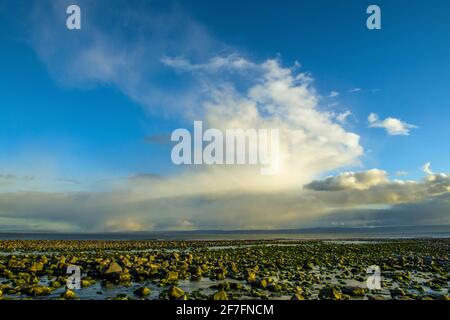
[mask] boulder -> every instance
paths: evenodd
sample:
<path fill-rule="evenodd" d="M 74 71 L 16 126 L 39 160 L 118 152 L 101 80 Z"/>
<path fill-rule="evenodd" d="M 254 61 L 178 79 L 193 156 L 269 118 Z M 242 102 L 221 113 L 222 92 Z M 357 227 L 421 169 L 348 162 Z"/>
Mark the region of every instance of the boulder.
<path fill-rule="evenodd" d="M 118 281 L 123 284 L 127 284 L 127 283 L 131 282 L 132 278 L 131 274 L 127 272 L 125 273 L 121 273 L 119 276 L 119 277 Z"/>
<path fill-rule="evenodd" d="M 232 282 L 231 284 L 230 282 L 230 289 L 235 290 L 241 290 L 243 289 L 243 285 L 240 283 L 236 282 Z"/>
<path fill-rule="evenodd" d="M 299 293 L 295 293 L 291 298 L 291 300 L 305 300 L 305 298 Z"/>
<path fill-rule="evenodd" d="M 266 288 L 267 284 L 267 280 L 265 279 L 261 279 L 258 284 L 258 286 L 262 288 Z"/>
<path fill-rule="evenodd" d="M 365 296 L 366 292 L 367 291 L 363 288 L 355 288 L 355 290 L 354 288 L 350 294 L 352 296 Z"/>
<path fill-rule="evenodd" d="M 331 288 L 327 287 L 320 290 L 319 294 L 319 298 L 322 299 L 341 300 L 342 300 L 342 294 L 335 288 Z"/>
<path fill-rule="evenodd" d="M 226 292 L 223 290 L 221 290 L 212 295 L 212 300 L 228 300 L 228 296 Z"/>
<path fill-rule="evenodd" d="M 282 291 L 282 286 L 280 284 L 274 283 L 270 283 L 267 287 L 267 288 L 269 291 L 278 292 Z"/>
<path fill-rule="evenodd" d="M 251 269 L 247 269 L 246 280 L 249 282 L 253 282 L 256 278 L 256 273 L 255 271 Z"/>
<path fill-rule="evenodd" d="M 178 272 L 169 271 L 167 274 L 167 281 L 175 282 L 178 281 Z"/>
<path fill-rule="evenodd" d="M 92 283 L 93 285 L 92 281 L 84 279 L 82 279 L 80 285 L 81 283 L 81 287 L 87 287 L 91 285 Z M 94 282 L 95 284 L 95 281 Z"/>
<path fill-rule="evenodd" d="M 182 299 L 185 294 L 185 292 L 181 289 L 175 286 L 171 286 L 169 289 L 168 293 L 170 298 L 175 299 Z"/>
<path fill-rule="evenodd" d="M 72 300 L 77 298 L 76 294 L 71 290 L 67 289 L 69 290 L 66 290 L 63 294 L 62 292 L 61 297 L 65 299 Z"/>
<path fill-rule="evenodd" d="M 400 288 L 398 288 L 390 290 L 390 293 L 392 297 L 398 297 L 403 296 L 405 295 L 405 291 L 404 290 Z"/>
<path fill-rule="evenodd" d="M 343 293 L 352 296 L 365 296 L 366 292 L 366 290 L 365 288 L 357 287 L 347 287 L 342 290 Z"/>
<path fill-rule="evenodd" d="M 30 272 L 39 272 L 43 270 L 44 266 L 45 265 L 41 262 L 36 262 L 32 264 L 29 269 Z"/>
<path fill-rule="evenodd" d="M 303 269 L 306 270 L 313 270 L 314 266 L 315 265 L 311 262 L 307 262 L 309 263 L 305 263 L 303 266 Z"/>
<path fill-rule="evenodd" d="M 138 288 L 133 292 L 137 295 L 141 297 L 145 297 L 149 295 L 150 295 L 151 291 L 148 287 L 140 287 Z"/>
<path fill-rule="evenodd" d="M 44 286 L 33 286 L 27 290 L 29 295 L 32 296 L 43 296 L 48 295 L 52 292 L 51 288 Z"/>
<path fill-rule="evenodd" d="M 113 274 L 122 273 L 123 271 L 122 267 L 116 262 L 111 262 L 108 267 L 104 272 L 105 275 L 109 275 Z"/>

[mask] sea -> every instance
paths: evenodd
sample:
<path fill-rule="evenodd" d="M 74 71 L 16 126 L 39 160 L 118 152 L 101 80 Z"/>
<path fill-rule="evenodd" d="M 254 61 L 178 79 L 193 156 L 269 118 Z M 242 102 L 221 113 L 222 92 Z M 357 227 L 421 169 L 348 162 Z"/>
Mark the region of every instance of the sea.
<path fill-rule="evenodd" d="M 165 231 L 131 232 L 77 233 L 37 232 L 26 232 L 16 231 L 0 232 L 0 240 L 303 240 L 313 240 L 328 239 L 332 240 L 347 239 L 402 239 L 425 238 L 450 238 L 450 225 L 442 226 L 407 226 L 385 227 L 343 228 L 315 228 L 295 229 L 273 230 L 203 230 L 181 231 Z"/>

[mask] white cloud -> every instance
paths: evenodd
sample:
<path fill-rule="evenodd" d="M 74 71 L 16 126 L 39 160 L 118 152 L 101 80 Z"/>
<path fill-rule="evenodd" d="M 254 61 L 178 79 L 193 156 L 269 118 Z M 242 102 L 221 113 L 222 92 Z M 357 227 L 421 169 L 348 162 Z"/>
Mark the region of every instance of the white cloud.
<path fill-rule="evenodd" d="M 302 227 L 341 220 L 361 226 L 367 223 L 375 225 L 398 225 L 413 224 L 420 225 L 450 223 L 450 177 L 443 173 L 428 176 L 421 181 L 388 180 L 386 171 L 375 169 L 362 172 L 341 174 L 331 179 L 322 180 L 322 188 L 317 188 L 318 183 L 312 183 L 316 188 L 294 189 L 275 192 L 262 192 L 235 190 L 231 188 L 226 192 L 206 177 L 202 182 L 197 175 L 179 179 L 173 177 L 130 179 L 110 192 L 58 193 L 29 192 L 0 194 L 0 220 L 4 229 L 20 226 L 29 226 L 23 221 L 37 221 L 29 228 L 38 229 L 46 228 L 58 231 L 62 224 L 65 231 L 131 231 L 177 229 L 217 229 L 288 228 Z M 199 186 L 200 191 L 193 190 L 192 185 Z M 209 187 L 210 191 L 204 191 Z M 374 209 L 383 208 L 379 211 Z"/>
<path fill-rule="evenodd" d="M 336 119 L 339 123 L 344 124 L 345 124 L 347 119 L 351 114 L 352 116 L 352 112 L 349 110 L 344 111 L 343 113 L 339 113 L 336 117 Z"/>
<path fill-rule="evenodd" d="M 431 164 L 432 163 L 428 162 L 424 164 L 423 168 L 423 172 L 429 175 L 432 175 L 433 173 L 431 169 Z"/>
<path fill-rule="evenodd" d="M 36 27 L 31 31 L 27 30 L 27 35 L 32 46 L 51 74 L 57 81 L 67 87 L 87 89 L 100 85 L 113 86 L 150 112 L 160 111 L 170 113 L 176 113 L 181 109 L 193 108 L 197 104 L 195 90 L 187 84 L 180 86 L 157 81 L 166 75 L 164 68 L 161 68 L 161 58 L 169 54 L 176 56 L 186 55 L 194 59 L 205 59 L 217 50 L 228 50 L 227 46 L 221 43 L 211 36 L 204 26 L 183 13 L 176 7 L 166 10 L 151 10 L 153 3 L 134 3 L 131 7 L 125 0 L 111 6 L 102 2 L 96 3 L 91 1 L 81 0 L 77 3 L 82 9 L 86 23 L 80 31 L 68 32 L 64 27 L 56 29 L 55 25 L 65 25 L 65 10 L 70 1 L 43 1 L 36 2 L 30 24 Z M 212 61 L 217 66 L 221 61 Z M 47 18 L 42 20 L 43 15 Z"/>
<path fill-rule="evenodd" d="M 378 115 L 374 113 L 370 113 L 368 117 L 369 124 L 370 123 L 374 123 L 378 121 L 379 121 Z"/>
<path fill-rule="evenodd" d="M 193 119 L 204 119 L 204 125 L 216 128 L 279 128 L 281 132 L 280 148 L 282 161 L 281 173 L 273 176 L 260 176 L 259 168 L 252 166 L 208 166 L 200 168 L 187 168 L 183 173 L 164 178 L 147 177 L 143 176 L 112 184 L 109 191 L 101 193 L 90 192 L 48 193 L 27 193 L 3 194 L 0 198 L 0 216 L 22 218 L 32 216 L 51 221 L 72 223 L 75 230 L 136 230 L 190 228 L 251 228 L 284 227 L 312 219 L 319 210 L 314 204 L 298 198 L 303 185 L 322 173 L 358 163 L 363 150 L 359 143 L 359 136 L 346 130 L 335 121 L 332 113 L 322 110 L 310 75 L 298 72 L 298 67 L 291 68 L 283 67 L 279 60 L 267 60 L 260 63 L 252 62 L 234 55 L 220 59 L 213 58 L 207 61 L 221 61 L 220 65 L 213 63 L 195 64 L 191 62 L 169 64 L 177 72 L 185 72 L 201 85 L 201 105 L 192 113 L 181 115 Z M 214 72 L 218 67 L 226 72 Z M 252 66 L 243 69 L 241 65 Z M 311 208 L 307 213 L 304 208 Z"/>
<path fill-rule="evenodd" d="M 361 88 L 354 88 L 352 89 L 351 89 L 347 92 L 351 93 L 355 93 L 361 91 Z"/>
<path fill-rule="evenodd" d="M 323 191 L 338 191 L 361 190 L 366 190 L 371 191 L 365 195 L 370 195 L 374 197 L 380 197 L 375 203 L 386 203 L 386 204 L 421 201 L 429 197 L 439 196 L 450 192 L 450 176 L 444 173 L 430 174 L 425 177 L 422 181 L 402 180 L 390 180 L 386 171 L 377 169 L 372 169 L 366 171 L 354 173 L 355 172 L 344 172 L 337 175 L 328 177 L 323 180 L 316 180 L 304 186 L 306 190 Z M 374 203 L 372 198 L 368 203 Z"/>
<path fill-rule="evenodd" d="M 291 68 L 283 67 L 279 60 L 270 59 L 260 63 L 250 61 L 236 54 L 224 57 L 215 57 L 203 64 L 194 64 L 185 59 L 165 59 L 166 65 L 172 67 L 177 71 L 184 71 L 191 75 L 198 83 L 202 83 L 203 105 L 192 115 L 193 119 L 204 119 L 206 126 L 222 129 L 231 128 L 275 128 L 281 131 L 280 145 L 281 170 L 279 174 L 270 178 L 259 176 L 254 168 L 244 167 L 233 168 L 215 167 L 196 173 L 196 177 L 219 181 L 216 188 L 227 190 L 232 186 L 234 190 L 243 189 L 249 191 L 262 191 L 299 188 L 318 174 L 347 165 L 356 164 L 363 151 L 359 143 L 359 136 L 346 130 L 334 121 L 333 115 L 321 109 L 319 105 L 319 97 L 312 85 L 312 80 L 310 74 L 298 72 L 298 65 Z M 236 184 L 236 181 L 245 181 L 245 184 Z M 220 68 L 221 73 L 216 72 Z"/>
<path fill-rule="evenodd" d="M 217 72 L 225 70 L 236 70 L 243 71 L 247 69 L 252 69 L 258 66 L 235 53 L 227 56 L 216 56 L 210 59 L 207 63 L 199 64 L 193 64 L 188 60 L 182 57 L 163 57 L 161 60 L 162 63 L 173 68 L 185 71 L 195 72 L 193 71 L 213 72 Z"/>
<path fill-rule="evenodd" d="M 384 128 L 389 135 L 409 135 L 411 129 L 417 128 L 417 126 L 407 123 L 399 119 L 389 117 L 381 121 L 376 113 L 370 113 L 368 117 L 369 127 L 374 128 Z"/>
<path fill-rule="evenodd" d="M 105 84 L 115 87 L 147 110 L 163 107 L 188 121 L 203 119 L 206 125 L 217 128 L 281 128 L 282 171 L 276 176 L 260 176 L 259 168 L 243 166 L 188 168 L 181 173 L 169 177 L 139 176 L 113 183 L 102 192 L 73 192 L 49 191 L 0 193 L 0 218 L 10 226 L 32 218 L 38 221 L 39 228 L 64 226 L 64 230 L 93 231 L 170 229 L 185 228 L 199 229 L 216 228 L 281 228 L 303 226 L 342 209 L 352 209 L 370 204 L 389 205 L 426 201 L 432 196 L 446 195 L 450 183 L 446 174 L 430 175 L 425 182 L 390 181 L 385 171 L 375 169 L 357 173 L 349 172 L 320 181 L 309 182 L 329 171 L 358 164 L 363 152 L 358 135 L 343 128 L 339 122 L 349 116 L 344 113 L 335 119 L 334 113 L 322 109 L 311 75 L 300 71 L 298 62 L 292 68 L 284 67 L 276 58 L 260 62 L 249 60 L 236 53 L 225 55 L 214 55 L 226 47 L 211 37 L 200 24 L 175 12 L 160 16 L 145 17 L 138 12 L 106 12 L 102 14 L 115 24 L 104 26 L 101 21 L 93 20 L 81 43 L 76 36 L 53 26 L 65 18 L 58 2 L 53 9 L 44 13 L 49 23 L 38 24 L 32 41 L 35 49 L 54 77 L 66 85 L 86 87 Z M 168 89 L 157 85 L 156 78 L 169 75 L 183 76 L 183 90 L 174 85 Z M 131 36 L 120 31 L 124 23 L 137 26 Z M 389 124 L 394 133 L 405 132 L 404 122 L 402 129 Z M 378 118 L 374 113 L 370 118 L 375 126 L 379 123 Z M 335 190 L 338 192 L 321 192 L 316 190 Z M 444 218 L 449 216 L 447 211 L 441 211 Z M 359 87 L 348 92 L 358 92 Z M 310 186 L 302 190 L 304 184 Z"/>
<path fill-rule="evenodd" d="M 260 62 L 252 61 L 237 53 L 216 55 L 212 52 L 234 52 L 229 47 L 214 39 L 202 25 L 176 10 L 156 15 L 148 12 L 144 15 L 139 11 L 126 6 L 119 12 L 112 12 L 108 6 L 103 13 L 99 7 L 81 3 L 92 14 L 96 13 L 109 19 L 94 19 L 83 31 L 83 42 L 76 35 L 53 27 L 65 16 L 58 14 L 64 3 L 51 3 L 50 8 L 38 7 L 41 14 L 45 8 L 46 21 L 38 24 L 31 41 L 36 51 L 55 78 L 66 85 L 86 87 L 105 84 L 115 87 L 144 108 L 153 112 L 161 112 L 191 125 L 193 120 L 203 120 L 205 125 L 216 128 L 275 128 L 280 129 L 282 142 L 280 147 L 283 163 L 282 173 L 269 181 L 258 174 L 258 168 L 203 168 L 198 176 L 219 177 L 224 180 L 221 184 L 225 188 L 246 177 L 245 189 L 252 190 L 298 187 L 323 172 L 358 163 L 363 151 L 357 134 L 346 131 L 330 112 L 323 110 L 319 104 L 320 97 L 315 90 L 311 76 L 305 72 L 299 72 L 300 64 L 296 62 L 292 68 L 282 66 L 280 61 L 272 59 Z M 157 80 L 161 77 L 173 79 L 167 87 Z M 129 25 L 126 33 L 117 25 Z"/>
<path fill-rule="evenodd" d="M 367 171 L 354 173 L 355 172 L 344 172 L 336 176 L 329 177 L 324 180 L 320 181 L 314 181 L 310 183 L 305 186 L 306 189 L 321 191 L 333 191 L 349 189 L 366 190 L 373 186 L 386 183 L 388 182 L 387 173 L 386 171 L 376 169 L 372 169 Z"/>
<path fill-rule="evenodd" d="M 329 95 L 330 99 L 331 98 L 339 96 L 339 92 L 335 91 L 331 91 Z"/>
<path fill-rule="evenodd" d="M 436 174 L 432 173 L 432 174 L 427 175 L 426 180 L 428 187 L 428 191 L 432 194 L 441 194 L 445 193 L 450 192 L 450 176 L 444 173 L 440 173 Z"/>

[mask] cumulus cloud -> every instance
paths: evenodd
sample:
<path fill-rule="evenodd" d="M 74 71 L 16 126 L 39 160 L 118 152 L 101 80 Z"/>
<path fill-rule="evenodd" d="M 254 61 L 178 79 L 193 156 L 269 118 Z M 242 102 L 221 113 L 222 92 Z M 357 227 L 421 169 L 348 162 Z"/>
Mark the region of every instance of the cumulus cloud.
<path fill-rule="evenodd" d="M 192 169 L 188 168 L 183 173 L 167 177 L 158 177 L 141 175 L 116 182 L 111 191 L 100 193 L 91 192 L 69 193 L 19 193 L 0 196 L 0 216 L 11 218 L 25 219 L 29 217 L 39 217 L 50 221 L 72 223 L 75 230 L 103 231 L 114 230 L 148 230 L 197 228 L 278 228 L 307 223 L 326 210 L 326 205 L 301 194 L 301 186 L 322 172 L 357 163 L 364 150 L 359 143 L 359 136 L 346 130 L 333 120 L 333 115 L 321 109 L 311 76 L 305 73 L 300 73 L 294 68 L 282 67 L 280 60 L 268 60 L 258 63 L 249 61 L 244 64 L 252 67 L 242 71 L 241 64 L 235 64 L 236 56 L 222 59 L 230 64 L 219 67 L 233 74 L 229 77 L 218 76 L 203 64 L 201 68 L 190 62 L 190 68 L 178 68 L 178 64 L 166 65 L 175 71 L 189 73 L 193 80 L 206 84 L 202 91 L 203 103 L 193 118 L 204 119 L 205 125 L 216 128 L 279 128 L 282 133 L 280 139 L 281 169 L 278 174 L 271 176 L 261 176 L 257 167 L 249 166 L 212 166 Z"/>
<path fill-rule="evenodd" d="M 214 182 L 209 182 L 210 192 L 206 191 L 206 183 L 191 182 L 187 179 L 177 179 L 169 177 L 140 176 L 139 179 L 134 178 L 126 179 L 115 189 L 108 192 L 54 193 L 40 193 L 36 192 L 0 194 L 0 216 L 5 222 L 2 229 L 29 219 L 36 221 L 36 226 L 44 226 L 46 221 L 50 222 L 49 227 L 63 225 L 65 230 L 80 231 L 125 231 L 200 229 L 252 229 L 288 228 L 314 226 L 329 226 L 338 221 L 355 226 L 378 225 L 408 225 L 444 224 L 450 221 L 450 180 L 447 174 L 436 174 L 419 181 L 388 180 L 383 170 L 370 170 L 350 175 L 342 174 L 355 179 L 348 179 L 325 192 L 321 189 L 307 188 L 300 190 L 295 189 L 265 193 L 236 191 L 231 187 L 226 193 L 220 188 L 214 189 Z M 205 186 L 203 190 L 196 191 L 191 185 Z M 191 178 L 199 179 L 192 174 Z"/>
<path fill-rule="evenodd" d="M 228 55 L 213 56 L 200 63 L 175 55 L 163 54 L 157 61 L 164 69 L 182 77 L 194 88 L 192 95 L 198 103 L 194 108 L 186 108 L 179 116 L 192 120 L 204 120 L 204 126 L 221 129 L 232 128 L 246 129 L 251 128 L 280 129 L 280 172 L 272 176 L 262 176 L 257 166 L 216 166 L 197 168 L 187 168 L 180 174 L 161 179 L 141 176 L 115 182 L 110 186 L 115 190 L 108 192 L 28 193 L 2 194 L 0 216 L 21 219 L 37 217 L 51 221 L 72 223 L 75 230 L 116 230 L 120 228 L 134 230 L 192 228 L 214 228 L 279 227 L 289 225 L 293 220 L 311 218 L 316 210 L 305 212 L 303 207 L 296 203 L 294 194 L 307 182 L 322 172 L 357 164 L 363 152 L 358 135 L 347 131 L 334 119 L 333 115 L 320 107 L 320 99 L 314 88 L 311 75 L 298 71 L 299 66 L 285 67 L 275 58 L 256 63 L 235 53 Z M 90 69 L 85 56 L 92 58 L 92 50 L 103 55 L 101 61 L 108 61 L 107 68 L 94 73 L 95 79 L 82 71 L 77 70 L 75 77 L 95 81 L 108 81 L 147 109 L 154 100 L 137 98 L 132 92 L 147 94 L 145 90 L 147 81 L 141 82 L 147 69 L 139 70 L 133 67 L 127 59 L 117 59 L 117 52 L 82 45 L 75 48 L 76 58 L 81 57 L 82 64 L 76 69 Z M 67 71 L 52 58 L 56 53 L 37 48 L 50 69 L 62 74 Z M 166 96 L 177 96 L 182 102 L 184 96 L 169 90 Z M 128 81 L 127 77 L 132 74 L 138 81 Z M 151 137 L 150 142 L 162 140 Z M 289 196 L 282 196 L 281 192 L 288 192 Z M 101 36 L 97 43 L 104 41 Z"/>
<path fill-rule="evenodd" d="M 279 147 L 280 169 L 278 174 L 269 178 L 260 176 L 255 168 L 243 167 L 227 168 L 215 167 L 197 171 L 196 176 L 203 181 L 208 177 L 227 190 L 232 186 L 235 190 L 264 191 L 294 188 L 299 188 L 318 174 L 347 165 L 357 164 L 363 151 L 357 134 L 346 131 L 339 123 L 334 121 L 333 115 L 320 107 L 320 99 L 314 88 L 311 75 L 298 71 L 298 66 L 283 67 L 280 60 L 271 59 L 258 63 L 244 58 L 236 54 L 223 57 L 213 57 L 207 63 L 195 64 L 184 58 L 165 58 L 165 65 L 179 72 L 185 72 L 195 81 L 202 84 L 202 104 L 191 117 L 195 119 L 203 119 L 205 127 L 217 128 L 223 130 L 230 128 L 248 129 L 253 128 L 280 129 L 280 143 Z M 246 182 L 236 184 L 237 180 Z M 217 74 L 217 69 L 223 71 Z"/>
<path fill-rule="evenodd" d="M 429 193 L 434 194 L 442 194 L 448 192 L 450 192 L 450 176 L 444 173 L 441 173 L 437 174 L 429 174 L 426 178 L 426 180 L 428 188 Z"/>
<path fill-rule="evenodd" d="M 112 9 L 103 2 L 95 3 L 81 1 L 79 5 L 83 10 L 85 22 L 81 31 L 68 33 L 64 28 L 53 28 L 56 23 L 64 24 L 66 1 L 54 2 L 43 2 L 35 6 L 35 18 L 39 19 L 44 13 L 48 20 L 38 24 L 30 42 L 53 76 L 64 85 L 87 88 L 99 85 L 114 86 L 147 111 L 165 113 L 190 126 L 194 120 L 203 120 L 205 128 L 280 129 L 280 155 L 281 161 L 280 174 L 270 180 L 259 176 L 259 168 L 203 168 L 199 170 L 200 180 L 205 180 L 204 175 L 218 182 L 225 190 L 246 176 L 245 190 L 265 190 L 298 187 L 314 178 L 318 174 L 341 167 L 358 164 L 363 151 L 357 134 L 347 131 L 333 118 L 332 113 L 321 108 L 319 95 L 314 88 L 312 76 L 306 72 L 299 72 L 300 65 L 296 63 L 291 67 L 283 66 L 279 59 L 268 59 L 264 61 L 252 61 L 216 39 L 199 23 L 183 13 L 177 7 L 155 14 L 140 5 L 131 7 L 124 1 L 119 1 Z M 163 141 L 158 137 L 147 138 L 147 142 Z M 157 81 L 162 78 L 172 81 Z"/>
<path fill-rule="evenodd" d="M 376 185 L 382 184 L 387 182 L 388 180 L 386 171 L 376 169 L 372 169 L 367 171 L 354 173 L 355 172 L 344 172 L 336 176 L 327 177 L 325 180 L 320 181 L 314 181 L 310 183 L 305 186 L 306 189 L 321 191 L 333 191 L 351 189 L 364 190 Z"/>
<path fill-rule="evenodd" d="M 336 225 L 352 227 L 369 226 L 373 227 L 396 226 L 417 226 L 417 232 L 412 236 L 417 236 L 417 234 L 423 231 L 426 226 L 445 226 L 450 224 L 450 194 L 448 193 L 443 195 L 431 198 L 424 201 L 409 202 L 396 204 L 383 208 L 372 208 L 369 206 L 350 209 L 340 209 L 333 212 L 328 215 L 322 217 L 320 223 L 328 225 Z"/>
<path fill-rule="evenodd" d="M 389 135 L 409 135 L 411 129 L 417 128 L 417 126 L 407 123 L 399 119 L 389 117 L 381 121 L 376 113 L 371 113 L 368 117 L 369 127 L 374 128 L 384 128 Z"/>
<path fill-rule="evenodd" d="M 338 191 L 361 190 L 368 190 L 371 194 L 375 194 L 378 196 L 383 195 L 385 203 L 394 203 L 401 202 L 422 200 L 428 197 L 441 195 L 450 191 L 450 176 L 444 173 L 429 174 L 422 181 L 402 180 L 397 179 L 393 180 L 389 179 L 386 171 L 377 169 L 371 169 L 369 170 L 355 173 L 353 172 L 344 172 L 337 175 L 328 177 L 323 180 L 315 180 L 305 185 L 305 190 L 322 191 Z"/>
<path fill-rule="evenodd" d="M 250 60 L 214 38 L 203 26 L 175 8 L 155 14 L 138 4 L 132 8 L 124 1 L 118 1 L 113 10 L 106 2 L 79 1 L 84 19 L 82 31 L 72 32 L 53 26 L 65 24 L 65 9 L 70 2 L 64 0 L 59 2 L 37 1 L 32 13 L 36 29 L 30 33 L 30 43 L 53 77 L 65 86 L 88 89 L 98 86 L 112 86 L 148 111 L 166 113 L 191 126 L 193 120 L 203 120 L 205 128 L 280 129 L 280 171 L 274 176 L 261 176 L 259 166 L 210 166 L 182 168 L 181 172 L 165 178 L 141 175 L 111 182 L 104 192 L 65 192 L 41 190 L 1 194 L 0 217 L 24 219 L 32 217 L 62 222 L 69 221 L 79 228 L 106 230 L 122 227 L 133 230 L 152 228 L 204 227 L 210 224 L 219 227 L 238 227 L 288 224 L 299 217 L 291 200 L 303 185 L 324 172 L 358 164 L 363 151 L 357 134 L 348 131 L 334 118 L 333 113 L 321 107 L 321 99 L 314 87 L 314 79 L 296 63 L 292 67 L 284 66 L 280 59 Z M 148 142 L 164 142 L 164 136 L 147 138 Z M 292 195 L 276 201 L 282 191 Z M 273 208 L 272 213 L 260 208 Z"/>

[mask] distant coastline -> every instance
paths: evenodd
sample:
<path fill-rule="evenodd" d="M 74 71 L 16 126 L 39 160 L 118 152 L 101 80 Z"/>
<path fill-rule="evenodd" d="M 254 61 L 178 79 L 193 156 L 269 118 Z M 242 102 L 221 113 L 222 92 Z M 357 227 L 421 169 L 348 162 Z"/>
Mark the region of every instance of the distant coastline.
<path fill-rule="evenodd" d="M 307 239 L 376 239 L 435 238 L 450 238 L 450 225 L 442 226 L 405 226 L 383 227 L 359 227 L 309 228 L 266 230 L 200 230 L 178 231 L 156 231 L 134 232 L 114 232 L 92 233 L 61 233 L 45 231 L 36 232 L 18 231 L 10 231 L 0 232 L 0 240 L 243 240 L 255 240 L 292 239 L 296 240 Z"/>

